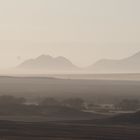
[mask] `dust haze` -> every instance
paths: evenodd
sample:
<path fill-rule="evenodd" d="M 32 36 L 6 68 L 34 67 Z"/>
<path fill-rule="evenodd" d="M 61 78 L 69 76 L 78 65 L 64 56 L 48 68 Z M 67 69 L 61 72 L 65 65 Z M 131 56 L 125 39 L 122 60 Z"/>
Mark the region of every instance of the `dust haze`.
<path fill-rule="evenodd" d="M 140 21 L 140 15 L 139 0 L 23 0 L 2 0 L 0 3 L 0 95 L 0 139 L 3 140 L 92 140 L 140 140 L 140 55 L 140 29 L 139 25 Z"/>

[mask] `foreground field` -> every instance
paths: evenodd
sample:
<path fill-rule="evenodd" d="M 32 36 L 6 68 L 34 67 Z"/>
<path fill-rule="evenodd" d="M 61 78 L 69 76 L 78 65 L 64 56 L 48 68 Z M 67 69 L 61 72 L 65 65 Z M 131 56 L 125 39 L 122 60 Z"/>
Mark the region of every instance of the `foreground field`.
<path fill-rule="evenodd" d="M 140 140 L 140 127 L 128 126 L 106 126 L 90 124 L 81 123 L 77 123 L 75 122 L 71 123 L 65 122 L 60 122 L 40 123 L 29 123 L 15 122 L 11 122 L 3 121 L 1 122 L 0 123 L 0 135 L 1 139 L 8 140 L 56 140 Z"/>

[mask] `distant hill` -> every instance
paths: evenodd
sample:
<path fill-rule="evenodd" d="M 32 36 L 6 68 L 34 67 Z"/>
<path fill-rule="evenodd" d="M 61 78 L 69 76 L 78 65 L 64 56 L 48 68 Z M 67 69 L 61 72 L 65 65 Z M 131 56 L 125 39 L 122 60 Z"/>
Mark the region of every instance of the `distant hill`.
<path fill-rule="evenodd" d="M 91 66 L 89 68 L 90 71 L 104 73 L 140 73 L 140 52 L 137 53 L 132 56 L 122 59 L 119 60 L 103 59 L 97 62 Z"/>
<path fill-rule="evenodd" d="M 73 64 L 71 64 L 73 63 L 64 57 L 58 56 L 60 57 L 54 57 L 47 55 L 42 55 L 34 59 L 31 59 L 27 60 L 18 66 L 16 67 L 19 69 L 32 70 L 47 71 L 53 71 L 51 72 L 60 71 L 65 71 L 63 72 L 67 71 L 65 72 L 69 71 L 73 71 L 78 70 L 78 67 Z"/>

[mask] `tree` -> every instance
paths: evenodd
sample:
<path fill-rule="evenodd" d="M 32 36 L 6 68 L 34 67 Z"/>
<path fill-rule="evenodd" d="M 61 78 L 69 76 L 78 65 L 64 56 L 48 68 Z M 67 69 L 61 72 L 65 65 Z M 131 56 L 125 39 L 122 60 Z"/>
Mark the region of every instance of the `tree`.
<path fill-rule="evenodd" d="M 2 95 L 4 96 L 0 96 L 0 105 L 21 105 L 25 103 L 26 101 L 26 99 L 22 97 L 20 98 L 21 97 L 16 97 L 8 95 Z"/>
<path fill-rule="evenodd" d="M 60 102 L 54 98 L 50 97 L 48 97 L 46 98 L 41 101 L 40 101 L 39 105 L 42 106 L 56 106 L 60 105 Z"/>
<path fill-rule="evenodd" d="M 125 110 L 133 110 L 131 111 L 139 109 L 140 105 L 140 101 L 136 99 L 125 99 L 123 100 L 114 106 L 118 109 Z"/>
<path fill-rule="evenodd" d="M 99 107 L 99 105 L 97 105 L 94 103 L 87 103 L 86 107 L 88 108 L 86 109 L 93 109 L 97 107 Z"/>
<path fill-rule="evenodd" d="M 67 99 L 63 101 L 63 105 L 69 107 L 80 110 L 85 109 L 85 103 L 83 99 L 79 98 L 69 98 L 71 99 Z"/>

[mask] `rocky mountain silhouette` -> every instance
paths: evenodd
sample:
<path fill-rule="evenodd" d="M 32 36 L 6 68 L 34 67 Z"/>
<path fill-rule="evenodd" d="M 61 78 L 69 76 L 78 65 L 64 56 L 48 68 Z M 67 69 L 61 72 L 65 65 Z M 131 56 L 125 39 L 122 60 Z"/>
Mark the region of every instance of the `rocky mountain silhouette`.
<path fill-rule="evenodd" d="M 53 57 L 48 55 L 42 55 L 34 59 L 31 59 L 27 60 L 18 66 L 16 67 L 19 69 L 24 69 L 29 70 L 27 69 L 34 70 L 40 70 L 55 71 L 74 71 L 79 69 L 78 67 L 73 64 L 72 63 L 72 62 L 67 59 L 66 58 L 61 56 L 57 57 Z"/>

